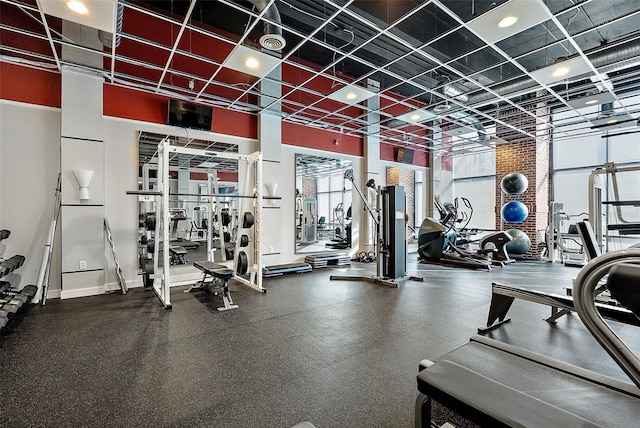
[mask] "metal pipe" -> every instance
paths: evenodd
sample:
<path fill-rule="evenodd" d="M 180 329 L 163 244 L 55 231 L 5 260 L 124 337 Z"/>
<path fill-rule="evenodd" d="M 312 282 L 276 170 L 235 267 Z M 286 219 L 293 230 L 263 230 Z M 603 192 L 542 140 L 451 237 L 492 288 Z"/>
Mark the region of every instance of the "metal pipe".
<path fill-rule="evenodd" d="M 623 44 L 605 51 L 595 53 L 589 56 L 589 59 L 599 72 L 605 74 L 640 64 L 640 42 L 634 41 Z M 540 87 L 537 82 L 528 76 L 524 76 L 503 84 L 490 88 L 499 95 L 507 97 L 511 94 L 516 93 L 522 95 L 522 91 L 536 90 Z M 468 104 L 473 105 L 495 99 L 494 95 L 486 91 L 481 91 L 480 93 L 470 94 L 468 98 Z"/>
<path fill-rule="evenodd" d="M 268 21 L 272 21 L 278 24 L 281 24 L 281 20 L 279 12 L 275 4 L 274 4 L 262 15 L 265 19 L 263 27 L 263 36 L 260 37 L 260 44 L 263 48 L 274 51 L 280 51 L 286 44 L 286 40 L 282 37 L 282 28 Z M 261 13 L 268 5 L 268 0 L 249 0 L 256 8 Z"/>

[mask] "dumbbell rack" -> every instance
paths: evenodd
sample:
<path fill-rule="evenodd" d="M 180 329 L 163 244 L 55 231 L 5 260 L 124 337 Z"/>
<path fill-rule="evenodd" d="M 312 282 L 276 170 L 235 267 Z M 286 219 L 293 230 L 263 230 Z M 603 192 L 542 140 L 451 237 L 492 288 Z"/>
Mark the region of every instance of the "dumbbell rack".
<path fill-rule="evenodd" d="M 11 287 L 11 282 L 0 280 L 0 329 L 3 329 L 14 316 L 35 296 L 38 288 L 34 285 L 29 285 L 20 290 Z M 15 255 L 7 259 L 0 257 L 0 278 L 10 275 L 14 271 L 24 265 L 25 257 L 21 255 Z M 8 230 L 0 230 L 0 241 L 9 237 L 10 233 Z"/>

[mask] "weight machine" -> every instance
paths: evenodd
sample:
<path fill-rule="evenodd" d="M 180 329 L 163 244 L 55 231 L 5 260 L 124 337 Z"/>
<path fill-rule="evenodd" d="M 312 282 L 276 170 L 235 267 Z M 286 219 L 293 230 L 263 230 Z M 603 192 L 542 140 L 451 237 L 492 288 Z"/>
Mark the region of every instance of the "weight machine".
<path fill-rule="evenodd" d="M 156 216 L 155 229 L 156 241 L 162 243 L 163 270 L 159 270 L 160 245 L 155 244 L 153 262 L 152 289 L 165 308 L 171 309 L 170 292 L 171 277 L 170 272 L 170 232 L 169 199 L 171 195 L 201 197 L 210 197 L 210 212 L 213 212 L 213 198 L 226 197 L 240 198 L 240 212 L 245 213 L 245 218 L 251 217 L 251 226 L 245 227 L 246 230 L 253 226 L 253 245 L 251 265 L 246 252 L 240 247 L 240 240 L 236 240 L 236 247 L 233 258 L 233 265 L 237 273 L 234 279 L 256 290 L 265 293 L 266 289 L 262 286 L 262 254 L 260 250 L 260 237 L 262 202 L 263 198 L 280 199 L 276 197 L 266 197 L 262 195 L 262 155 L 259 151 L 248 155 L 223 152 L 217 152 L 172 145 L 169 139 L 165 137 L 158 145 L 158 191 L 127 191 L 127 194 L 139 195 L 139 199 L 146 202 L 155 201 Z M 234 196 L 218 194 L 217 183 L 212 175 L 209 175 L 209 189 L 215 189 L 216 193 L 207 194 L 169 193 L 169 158 L 177 153 L 208 158 L 220 158 L 236 160 L 246 166 L 243 187 L 243 194 Z M 207 253 L 209 261 L 212 261 L 211 239 L 208 239 Z M 209 236 L 212 236 L 212 221 L 208 224 Z M 204 171 L 215 174 L 214 170 L 204 169 Z M 251 181 L 252 174 L 254 178 L 253 187 Z M 226 260 L 225 251 L 221 256 Z M 219 212 L 221 204 L 216 204 Z M 220 243 L 224 246 L 224 236 Z"/>
<path fill-rule="evenodd" d="M 621 235 L 640 234 L 640 223 L 623 217 L 622 207 L 640 207 L 640 200 L 621 200 L 618 185 L 617 174 L 625 172 L 636 172 L 640 171 L 640 166 L 623 167 L 619 167 L 613 162 L 608 162 L 603 165 L 605 166 L 594 169 L 589 177 L 588 183 L 589 221 L 593 228 L 601 252 L 605 252 L 609 249 L 605 229 L 617 231 Z M 614 199 L 610 201 L 603 201 L 602 197 L 603 187 L 606 183 L 602 183 L 601 176 L 607 177 L 609 174 L 611 177 L 611 187 L 613 192 Z M 619 221 L 619 224 L 608 224 L 606 217 L 602 211 L 602 204 L 614 207 L 616 216 Z"/>
<path fill-rule="evenodd" d="M 403 186 L 388 186 L 384 188 L 375 185 L 374 179 L 370 179 L 365 186 L 376 191 L 376 204 L 374 209 L 369 205 L 368 200 L 356 184 L 352 169 L 347 169 L 344 174 L 344 179 L 351 181 L 355 190 L 363 202 L 365 209 L 373 220 L 375 229 L 376 276 L 349 276 L 331 275 L 330 280 L 366 280 L 374 283 L 392 287 L 398 287 L 398 280 L 406 280 L 425 281 L 422 277 L 406 276 L 406 268 L 405 195 Z"/>
<path fill-rule="evenodd" d="M 564 212 L 563 203 L 552 201 L 549 205 L 548 232 L 546 240 L 547 249 L 547 261 L 554 262 L 561 261 L 568 266 L 574 266 L 581 267 L 585 261 L 585 255 L 583 249 L 583 243 L 577 229 L 576 225 L 569 224 L 572 217 L 578 217 L 586 213 L 575 215 L 571 215 Z M 574 246 L 566 245 L 571 242 L 575 243 Z"/>

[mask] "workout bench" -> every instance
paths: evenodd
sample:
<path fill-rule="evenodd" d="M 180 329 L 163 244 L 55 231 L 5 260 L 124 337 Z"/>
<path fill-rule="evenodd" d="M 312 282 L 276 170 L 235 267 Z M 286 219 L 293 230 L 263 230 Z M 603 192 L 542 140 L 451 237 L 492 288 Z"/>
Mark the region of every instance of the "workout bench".
<path fill-rule="evenodd" d="M 210 292 L 212 288 L 217 288 L 223 290 L 220 292 L 214 292 L 213 295 L 221 295 L 225 306 L 217 308 L 218 311 L 223 311 L 238 308 L 238 305 L 234 305 L 231 297 L 231 293 L 228 287 L 228 281 L 235 276 L 234 271 L 223 265 L 208 261 L 193 262 L 193 266 L 203 272 L 203 279 L 192 286 L 184 292 L 190 292 L 194 290 L 203 290 Z"/>
<path fill-rule="evenodd" d="M 187 262 L 185 258 L 187 251 L 184 247 L 180 246 L 169 246 L 170 256 L 170 264 L 175 265 L 182 264 L 186 264 Z"/>

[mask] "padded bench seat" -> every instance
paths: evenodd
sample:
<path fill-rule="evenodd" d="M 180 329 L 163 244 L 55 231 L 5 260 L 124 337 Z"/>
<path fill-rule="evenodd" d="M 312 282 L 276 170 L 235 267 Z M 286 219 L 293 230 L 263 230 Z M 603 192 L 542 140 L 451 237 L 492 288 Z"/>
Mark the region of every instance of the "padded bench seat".
<path fill-rule="evenodd" d="M 214 262 L 208 261 L 198 261 L 193 263 L 193 266 L 205 273 L 208 273 L 214 270 L 221 269 L 226 269 L 226 266 Z"/>
<path fill-rule="evenodd" d="M 233 304 L 230 291 L 228 287 L 228 281 L 235 276 L 234 270 L 226 267 L 226 266 L 209 261 L 198 261 L 193 263 L 193 266 L 202 271 L 204 275 L 202 280 L 195 285 L 189 288 L 188 292 L 197 289 L 209 289 L 209 287 L 218 287 L 222 289 L 222 293 L 219 293 L 223 298 L 224 306 L 217 308 L 218 311 L 222 311 L 237 308 L 238 306 Z M 207 277 L 213 277 L 213 281 L 207 283 Z M 218 296 L 218 293 L 213 294 Z"/>
<path fill-rule="evenodd" d="M 618 231 L 619 235 L 640 234 L 640 223 L 621 223 L 619 224 L 613 224 L 607 225 L 607 229 L 611 231 Z"/>
<path fill-rule="evenodd" d="M 171 264 L 186 264 L 187 262 L 185 258 L 187 251 L 184 247 L 180 246 L 170 246 L 169 248 L 170 256 L 170 260 Z"/>
<path fill-rule="evenodd" d="M 633 385 L 547 358 L 485 337 L 475 336 L 465 345 L 439 358 L 436 362 L 419 372 L 417 379 L 419 392 L 466 418 L 482 426 L 498 427 L 503 426 L 544 427 L 624 427 L 637 426 L 640 416 L 640 391 Z M 421 407 L 420 395 L 416 404 L 416 417 L 424 418 L 421 426 L 429 426 L 429 406 Z"/>

